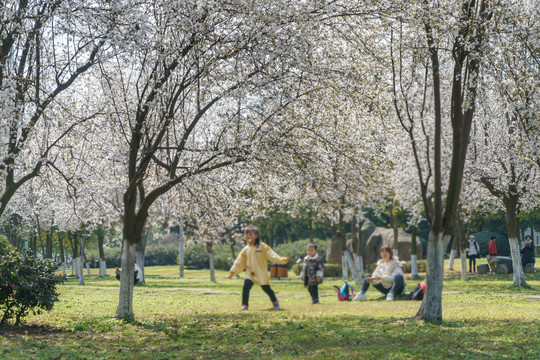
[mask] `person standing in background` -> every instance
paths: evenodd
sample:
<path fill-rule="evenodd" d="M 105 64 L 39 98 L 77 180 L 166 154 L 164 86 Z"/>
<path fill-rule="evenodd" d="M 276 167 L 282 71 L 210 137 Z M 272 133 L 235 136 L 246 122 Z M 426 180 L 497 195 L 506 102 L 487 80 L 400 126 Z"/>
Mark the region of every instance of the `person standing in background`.
<path fill-rule="evenodd" d="M 476 272 L 476 258 L 478 257 L 479 253 L 479 246 L 477 242 L 476 243 L 475 238 L 472 234 L 469 238 L 469 240 L 468 245 L 466 250 L 467 254 L 467 256 L 469 259 L 469 272 L 471 273 Z"/>

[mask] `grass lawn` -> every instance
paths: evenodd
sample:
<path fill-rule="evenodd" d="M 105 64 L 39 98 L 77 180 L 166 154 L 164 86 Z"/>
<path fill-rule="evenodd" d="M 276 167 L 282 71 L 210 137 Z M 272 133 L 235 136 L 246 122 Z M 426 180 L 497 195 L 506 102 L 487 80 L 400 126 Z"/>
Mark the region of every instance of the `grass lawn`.
<path fill-rule="evenodd" d="M 374 289 L 368 290 L 368 302 L 339 303 L 331 286 L 343 284 L 341 279 L 327 279 L 320 287 L 321 305 L 311 305 L 309 295 L 298 279 L 272 280 L 271 284 L 281 302 L 281 309 L 273 310 L 266 295 L 257 285 L 252 289 L 249 312 L 240 312 L 242 279 L 227 280 L 225 272 L 217 272 L 217 283 L 210 283 L 208 271 L 186 270 L 186 279 L 178 279 L 178 267 L 146 267 L 146 286 L 136 286 L 134 293 L 135 323 L 125 323 L 114 318 L 118 297 L 119 283 L 113 276 L 85 278 L 85 286 L 79 286 L 77 278 L 71 277 L 60 288 L 60 300 L 51 312 L 27 317 L 25 326 L 0 328 L 0 359 L 239 359 L 243 358 L 264 359 L 477 359 L 540 359 L 540 273 L 525 275 L 530 288 L 513 288 L 511 275 L 471 275 L 469 281 L 463 283 L 459 277 L 459 259 L 456 260 L 456 270 L 447 274 L 443 294 L 444 321 L 437 325 L 412 319 L 421 303 L 398 299 L 390 303 Z M 408 279 L 407 291 L 411 290 L 417 281 Z"/>

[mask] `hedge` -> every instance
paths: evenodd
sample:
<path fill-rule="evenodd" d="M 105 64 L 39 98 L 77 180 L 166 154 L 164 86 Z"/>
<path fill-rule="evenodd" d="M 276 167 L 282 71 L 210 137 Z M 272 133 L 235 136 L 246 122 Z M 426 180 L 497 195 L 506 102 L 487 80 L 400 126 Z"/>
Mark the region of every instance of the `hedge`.
<path fill-rule="evenodd" d="M 289 263 L 289 269 L 293 268 L 293 265 L 297 263 L 299 259 L 301 264 L 303 260 L 307 253 L 306 247 L 309 242 L 309 238 L 305 240 L 302 240 L 291 243 L 281 244 L 275 247 L 274 249 L 279 255 L 283 256 L 287 256 L 291 258 L 291 260 Z M 331 240 L 325 240 L 315 239 L 313 243 L 317 244 L 318 250 L 318 254 L 325 259 L 326 257 L 326 250 Z"/>
<path fill-rule="evenodd" d="M 324 277 L 341 277 L 342 273 L 342 266 L 339 264 L 325 264 L 324 267 Z M 303 265 L 303 263 L 297 263 L 299 264 L 294 264 L 292 267 L 292 272 L 297 276 L 299 276 L 301 272 Z"/>

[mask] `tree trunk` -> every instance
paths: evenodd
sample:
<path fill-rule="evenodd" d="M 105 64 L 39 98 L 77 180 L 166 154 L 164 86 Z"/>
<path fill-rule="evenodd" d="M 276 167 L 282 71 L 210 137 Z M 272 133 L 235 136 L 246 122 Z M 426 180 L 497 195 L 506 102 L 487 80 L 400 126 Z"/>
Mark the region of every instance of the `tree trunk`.
<path fill-rule="evenodd" d="M 141 279 L 138 284 L 145 284 L 145 275 L 144 277 L 145 271 L 144 267 L 145 261 L 145 251 L 147 239 L 147 232 L 144 232 L 146 233 L 142 236 L 142 240 L 137 244 L 136 249 L 136 259 L 135 261 L 141 270 L 142 274 L 141 275 Z"/>
<path fill-rule="evenodd" d="M 37 255 L 37 237 L 34 232 L 31 238 L 31 249 L 34 255 Z"/>
<path fill-rule="evenodd" d="M 353 216 L 352 224 L 351 228 L 352 236 L 352 246 L 353 253 L 352 255 L 354 259 L 354 266 L 361 280 L 365 279 L 364 278 L 363 265 L 363 261 L 362 256 L 358 255 L 361 251 L 361 239 L 360 241 L 361 234 L 358 233 L 357 220 L 356 216 Z M 355 250 L 355 244 L 356 246 L 356 253 Z"/>
<path fill-rule="evenodd" d="M 313 220 L 310 214 L 309 218 L 308 223 L 309 221 L 309 237 L 310 243 L 314 243 L 313 226 Z"/>
<path fill-rule="evenodd" d="M 442 298 L 443 278 L 444 256 L 445 248 L 450 238 L 450 235 L 436 234 L 431 231 L 428 238 L 427 258 L 426 287 L 422 304 L 416 316 L 426 321 L 442 321 Z"/>
<path fill-rule="evenodd" d="M 78 264 L 79 255 L 78 239 L 77 232 L 68 232 L 68 239 L 70 242 L 72 253 L 72 275 L 79 277 L 79 272 L 78 274 L 79 269 Z"/>
<path fill-rule="evenodd" d="M 100 266 L 99 267 L 99 275 L 100 277 L 105 276 L 107 276 L 105 260 L 104 249 L 104 242 L 105 234 L 106 234 L 103 228 L 100 228 L 96 231 L 98 241 L 99 259 Z M 100 227 L 104 226 L 100 225 Z"/>
<path fill-rule="evenodd" d="M 84 271 L 83 265 L 83 261 L 81 257 L 79 256 L 77 259 L 77 265 L 76 269 L 77 275 L 79 279 L 79 285 L 84 285 L 84 275 L 83 271 Z"/>
<path fill-rule="evenodd" d="M 45 251 L 46 251 L 45 257 L 48 259 L 52 259 L 53 257 L 52 250 L 53 252 L 53 232 L 52 228 L 47 231 L 46 234 L 46 247 Z"/>
<path fill-rule="evenodd" d="M 206 243 L 207 252 L 209 257 L 210 277 L 210 281 L 212 282 L 216 282 L 215 279 L 214 260 L 213 245 L 211 241 L 210 241 Z"/>
<path fill-rule="evenodd" d="M 107 272 L 107 268 L 106 261 L 105 259 L 101 260 L 100 261 L 100 269 L 102 276 L 108 276 Z"/>
<path fill-rule="evenodd" d="M 453 266 L 454 264 L 455 257 L 457 252 L 458 244 L 459 243 L 458 236 L 456 235 L 453 240 L 452 245 L 452 247 L 449 259 L 448 270 L 454 270 Z"/>
<path fill-rule="evenodd" d="M 518 219 L 517 218 L 517 206 L 519 198 L 515 195 L 510 195 L 504 199 L 506 214 L 506 224 L 509 241 L 512 260 L 513 272 L 513 282 L 514 286 L 520 286 L 527 285 L 525 278 L 523 267 L 521 261 L 520 252 Z"/>
<path fill-rule="evenodd" d="M 179 226 L 179 231 L 178 235 L 179 239 L 179 276 L 180 278 L 184 278 L 184 245 L 185 247 L 184 235 L 182 226 Z"/>
<path fill-rule="evenodd" d="M 417 238 L 417 227 L 413 225 L 412 229 L 411 240 L 411 274 L 413 278 L 418 277 L 418 273 L 417 254 L 416 242 Z"/>
<path fill-rule="evenodd" d="M 361 279 L 364 279 L 365 277 L 363 261 L 363 257 L 358 255 L 355 255 L 355 260 L 358 271 L 361 277 Z"/>
<path fill-rule="evenodd" d="M 362 280 L 358 271 L 355 265 L 355 263 L 351 254 L 349 250 L 345 250 L 343 256 L 344 259 L 347 264 L 352 274 L 355 284 L 362 284 Z"/>
<path fill-rule="evenodd" d="M 79 281 L 79 285 L 84 285 L 83 262 L 84 263 L 85 258 L 85 254 L 86 236 L 83 234 L 81 237 L 81 243 L 79 249 L 79 264 L 78 269 Z"/>
<path fill-rule="evenodd" d="M 77 263 L 77 259 L 79 258 L 72 258 L 71 267 L 71 276 L 75 276 L 78 277 L 77 272 L 78 272 Z"/>
<path fill-rule="evenodd" d="M 124 235 L 122 250 L 122 258 L 121 262 L 122 270 L 120 280 L 119 302 L 116 311 L 116 318 L 123 319 L 127 321 L 134 321 L 133 304 L 134 272 L 134 268 L 136 253 L 136 244 L 131 244 Z"/>
<path fill-rule="evenodd" d="M 42 256 L 45 258 L 45 250 L 41 233 L 41 230 L 39 218 L 36 214 L 36 223 L 38 231 L 38 235 L 40 243 L 41 251 Z"/>
<path fill-rule="evenodd" d="M 231 248 L 232 260 L 234 261 L 236 258 L 234 244 L 234 240 L 233 240 L 231 232 L 228 232 L 227 235 L 228 235 L 230 250 Z"/>
<path fill-rule="evenodd" d="M 342 279 L 344 280 L 348 280 L 348 268 L 347 261 L 344 254 L 342 256 Z"/>
<path fill-rule="evenodd" d="M 358 235 L 358 247 L 357 245 L 358 251 L 358 264 L 360 271 L 362 275 L 362 279 L 364 279 L 365 275 L 364 269 L 363 258 L 363 254 L 365 253 L 365 249 L 364 234 L 361 230 Z M 358 227 L 358 229 L 362 229 L 363 225 L 363 222 L 361 222 Z"/>
<path fill-rule="evenodd" d="M 216 282 L 215 276 L 214 263 L 214 253 L 212 252 L 213 253 L 209 253 L 209 257 L 210 275 L 210 281 L 214 283 Z"/>
<path fill-rule="evenodd" d="M 61 267 L 63 276 L 66 276 L 65 263 L 64 243 L 64 236 L 59 237 L 59 241 L 60 253 Z"/>
<path fill-rule="evenodd" d="M 390 215 L 391 222 L 394 236 L 393 247 L 393 253 L 396 258 L 399 258 L 398 243 L 398 233 L 399 235 L 398 228 L 398 211 L 396 206 L 396 202 L 393 200 L 391 204 Z"/>
<path fill-rule="evenodd" d="M 460 248 L 461 270 L 461 277 L 462 281 L 468 281 L 467 268 L 466 249 L 468 245 L 467 243 L 467 239 L 464 232 L 465 225 L 463 220 L 458 213 L 457 226 L 457 233 L 454 241 L 458 244 Z"/>

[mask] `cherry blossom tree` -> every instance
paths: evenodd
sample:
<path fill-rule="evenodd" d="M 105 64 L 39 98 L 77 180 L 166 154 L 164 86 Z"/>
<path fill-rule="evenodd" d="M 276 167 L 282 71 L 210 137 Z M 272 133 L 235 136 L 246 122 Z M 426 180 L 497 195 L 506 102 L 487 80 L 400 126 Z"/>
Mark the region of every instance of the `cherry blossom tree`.
<path fill-rule="evenodd" d="M 297 41 L 303 33 L 315 31 L 306 21 L 317 14 L 317 7 L 296 2 L 262 3 L 251 1 L 236 1 L 234 6 L 215 1 L 170 3 L 160 1 L 132 6 L 126 15 L 125 39 L 119 43 L 114 60 L 102 65 L 97 76 L 103 87 L 103 99 L 108 107 L 109 134 L 122 140 L 117 157 L 123 166 L 123 247 L 120 297 L 116 315 L 121 318 L 132 319 L 133 266 L 136 246 L 140 241 L 153 204 L 176 186 L 189 180 L 253 158 L 265 158 L 281 146 L 281 140 L 294 126 L 284 115 L 284 110 L 297 98 L 302 96 L 302 73 L 294 66 L 310 53 L 311 43 Z"/>
<path fill-rule="evenodd" d="M 539 20 L 532 9 L 538 6 L 537 1 L 526 1 L 520 6 L 508 8 L 503 22 L 499 23 L 497 29 L 499 36 L 493 38 L 489 44 L 494 54 L 490 60 L 485 75 L 479 79 L 487 84 L 494 85 L 483 87 L 479 118 L 474 130 L 474 141 L 471 146 L 470 157 L 471 166 L 474 178 L 483 184 L 487 190 L 503 204 L 506 212 L 506 223 L 513 265 L 513 283 L 517 286 L 526 285 L 519 252 L 519 226 L 517 214 L 521 211 L 528 211 L 537 205 L 535 199 L 539 196 L 540 164 L 538 160 L 538 122 L 540 110 L 540 95 L 538 73 L 538 53 L 535 47 L 538 42 L 539 30 Z"/>
<path fill-rule="evenodd" d="M 79 123 L 85 121 L 85 117 L 73 116 L 67 120 L 55 118 L 50 109 L 55 108 L 68 109 L 75 100 L 65 94 L 75 86 L 88 70 L 98 62 L 115 28 L 115 13 L 119 9 L 109 1 L 95 1 L 92 6 L 84 6 L 85 2 L 68 0 L 62 1 L 3 1 L 0 7 L 1 24 L 0 29 L 1 46 L 0 51 L 0 94 L 2 101 L 0 131 L 0 215 L 4 212 L 13 195 L 29 180 L 38 176 L 43 166 L 51 164 L 58 149 L 58 142 Z M 38 149 L 30 145 L 31 141 L 42 142 Z M 46 137 L 42 137 L 46 128 L 54 129 Z M 42 127 L 41 131 L 36 131 L 36 127 Z M 96 26 L 87 26 L 91 22 Z"/>
<path fill-rule="evenodd" d="M 470 154 L 475 178 L 484 185 L 487 190 L 501 201 L 506 212 L 506 224 L 509 240 L 512 259 L 514 285 L 521 286 L 526 284 L 520 256 L 518 214 L 520 210 L 529 210 L 538 204 L 535 200 L 539 195 L 540 169 L 535 163 L 530 161 L 520 152 L 517 144 L 519 136 L 515 133 L 519 131 L 519 126 L 515 117 L 511 112 L 507 111 L 505 102 L 494 94 L 488 96 L 494 100 L 500 100 L 483 104 L 483 116 L 479 119 L 477 131 L 474 133 L 475 141 Z"/>
<path fill-rule="evenodd" d="M 419 152 L 414 155 L 424 211 L 431 224 L 428 242 L 426 292 L 417 317 L 429 321 L 442 320 L 442 296 L 444 251 L 454 229 L 461 191 L 466 151 L 468 147 L 470 131 L 474 115 L 478 88 L 478 78 L 482 70 L 481 64 L 485 54 L 485 43 L 493 23 L 494 8 L 486 1 L 439 2 L 419 1 L 401 5 L 385 2 L 375 5 L 383 14 L 383 8 L 388 15 L 376 21 L 380 28 L 379 33 L 388 41 L 375 43 L 378 48 L 388 48 L 390 76 L 388 83 L 391 88 L 396 117 L 406 131 L 414 150 L 416 138 L 411 137 L 412 119 L 416 119 L 416 130 L 428 132 L 417 119 L 430 119 L 432 132 L 425 139 L 432 141 L 425 149 L 429 150 L 430 163 L 421 162 Z M 450 162 L 443 163 L 445 124 L 451 127 L 448 144 Z M 448 163 L 448 169 L 445 177 L 445 167 Z M 443 187 L 446 178 L 448 186 Z"/>

